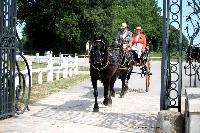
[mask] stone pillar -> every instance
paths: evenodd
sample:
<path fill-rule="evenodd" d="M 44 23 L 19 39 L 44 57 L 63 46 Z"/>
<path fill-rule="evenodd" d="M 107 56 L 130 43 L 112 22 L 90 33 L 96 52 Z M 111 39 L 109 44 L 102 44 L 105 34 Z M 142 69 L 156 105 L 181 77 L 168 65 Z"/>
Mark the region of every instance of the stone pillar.
<path fill-rule="evenodd" d="M 184 119 L 182 114 L 178 112 L 167 110 L 161 110 L 158 114 L 156 124 L 155 133 L 183 133 L 184 131 Z"/>
<path fill-rule="evenodd" d="M 186 100 L 185 107 L 185 121 L 186 129 L 185 133 L 196 133 L 200 132 L 200 87 L 187 87 L 185 90 L 185 95 L 186 97 L 185 102 Z"/>

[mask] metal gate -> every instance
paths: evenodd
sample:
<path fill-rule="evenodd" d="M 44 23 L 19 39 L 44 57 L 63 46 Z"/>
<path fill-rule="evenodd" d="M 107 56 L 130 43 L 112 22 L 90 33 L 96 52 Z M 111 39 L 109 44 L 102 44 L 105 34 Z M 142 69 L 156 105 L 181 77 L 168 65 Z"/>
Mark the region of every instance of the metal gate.
<path fill-rule="evenodd" d="M 160 108 L 161 110 L 165 110 L 171 108 L 178 108 L 179 113 L 181 110 L 181 101 L 182 81 L 182 0 L 163 0 L 163 31 L 162 50 L 162 54 L 161 75 L 161 87 L 160 104 Z M 171 56 L 172 52 L 170 48 L 173 44 L 177 46 L 178 56 L 177 60 L 173 61 L 172 63 L 171 59 Z M 170 38 L 173 33 L 174 32 L 179 33 L 178 38 L 179 38 L 177 42 L 172 42 L 171 43 Z M 173 27 L 172 25 L 177 25 Z"/>
<path fill-rule="evenodd" d="M 186 9 L 188 14 L 185 21 L 187 25 L 185 28 L 187 35 L 186 35 L 189 41 L 189 45 L 186 52 L 186 64 L 182 70 L 182 66 L 183 63 L 182 60 L 183 56 L 182 51 L 183 51 L 182 38 L 182 0 L 163 0 L 163 29 L 162 52 L 161 79 L 161 84 L 160 107 L 161 110 L 165 110 L 171 108 L 177 108 L 180 113 L 181 111 L 181 103 L 182 81 L 182 72 L 185 68 L 185 74 L 189 76 L 189 81 L 190 87 L 192 86 L 197 87 L 197 80 L 199 83 L 200 79 L 200 45 L 199 41 L 200 37 L 199 38 L 200 26 L 200 0 L 188 0 L 183 2 L 187 2 Z M 178 56 L 177 60 L 172 62 L 170 57 L 172 53 L 170 47 L 172 45 L 177 45 Z M 170 38 L 173 32 L 179 32 L 178 38 L 180 40 L 176 42 L 170 42 Z M 195 38 L 197 41 L 196 43 Z"/>
<path fill-rule="evenodd" d="M 15 113 L 20 114 L 24 113 L 26 109 L 29 110 L 28 106 L 31 92 L 31 76 L 29 66 L 27 61 L 25 57 L 23 56 L 22 51 L 22 44 L 16 31 L 17 9 L 17 0 L 0 0 L 0 118 L 5 118 L 8 116 L 13 116 Z M 20 44 L 21 48 L 20 47 L 20 52 L 19 54 L 22 58 L 23 59 L 28 71 L 29 81 L 28 91 L 25 91 L 26 88 L 25 79 L 24 75 L 20 72 L 19 66 L 16 60 L 16 43 L 17 39 Z M 15 82 L 16 80 L 17 84 Z"/>
<path fill-rule="evenodd" d="M 185 73 L 188 77 L 189 75 L 189 87 L 200 87 L 200 41 L 199 43 L 200 37 L 200 16 L 200 1 L 195 1 L 187 0 L 188 4 L 187 8 L 192 11 L 187 15 L 186 19 L 187 23 L 186 29 L 188 38 L 189 38 L 189 45 L 186 50 L 186 63 L 187 63 L 184 67 Z"/>
<path fill-rule="evenodd" d="M 0 117 L 2 117 L 10 115 L 14 115 L 15 111 L 15 72 L 16 54 L 16 50 L 15 46 L 16 42 L 16 17 L 17 19 L 16 12 L 16 0 L 1 0 L 0 3 Z"/>

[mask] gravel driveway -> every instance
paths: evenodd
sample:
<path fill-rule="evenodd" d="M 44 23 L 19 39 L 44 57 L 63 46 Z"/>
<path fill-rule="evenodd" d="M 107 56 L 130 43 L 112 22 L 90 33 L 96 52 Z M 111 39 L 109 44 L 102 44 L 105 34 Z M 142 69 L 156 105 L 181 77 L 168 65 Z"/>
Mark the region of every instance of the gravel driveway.
<path fill-rule="evenodd" d="M 102 104 L 103 98 L 103 88 L 102 84 L 98 81 L 99 90 L 99 95 L 98 99 L 100 108 L 100 112 L 96 113 L 92 112 L 94 102 L 93 91 L 90 80 L 86 80 L 86 81 L 73 86 L 66 90 L 63 90 L 48 97 L 40 100 L 40 101 L 30 107 L 31 111 L 25 113 L 21 115 L 3 120 L 0 121 L 0 133 L 77 133 L 136 133 L 150 133 L 154 131 L 157 113 L 159 112 L 160 100 L 160 61 L 152 62 L 151 72 L 154 74 L 151 77 L 150 92 L 145 93 L 145 78 L 141 78 L 139 74 L 132 74 L 129 84 L 129 91 L 124 98 L 119 98 L 119 94 L 121 89 L 121 81 L 117 80 L 115 85 L 116 91 L 116 95 L 113 99 L 112 107 L 107 107 Z M 138 68 L 134 68 L 135 71 L 139 71 Z"/>

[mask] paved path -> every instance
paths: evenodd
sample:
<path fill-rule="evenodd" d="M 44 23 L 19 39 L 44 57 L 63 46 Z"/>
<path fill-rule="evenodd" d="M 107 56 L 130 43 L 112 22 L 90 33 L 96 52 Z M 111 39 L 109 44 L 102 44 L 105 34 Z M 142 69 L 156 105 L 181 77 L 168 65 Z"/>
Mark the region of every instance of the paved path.
<path fill-rule="evenodd" d="M 77 133 L 136 133 L 152 133 L 155 126 L 155 121 L 158 111 L 159 113 L 160 83 L 160 62 L 152 62 L 152 67 L 151 71 L 153 74 L 151 78 L 150 92 L 146 93 L 145 90 L 145 78 L 141 78 L 140 75 L 132 74 L 129 84 L 130 90 L 125 96 L 125 98 L 119 98 L 119 94 L 121 86 L 121 81 L 118 79 L 115 85 L 117 95 L 113 99 L 113 103 L 112 107 L 106 107 L 102 105 L 103 97 L 103 89 L 102 84 L 98 81 L 99 91 L 99 100 L 100 112 L 96 113 L 92 112 L 94 102 L 93 91 L 90 80 L 83 82 L 69 88 L 70 89 L 63 90 L 48 97 L 41 100 L 34 105 L 30 106 L 31 111 L 25 113 L 21 115 L 0 121 L 0 133 Z M 138 72 L 137 68 L 134 69 Z"/>

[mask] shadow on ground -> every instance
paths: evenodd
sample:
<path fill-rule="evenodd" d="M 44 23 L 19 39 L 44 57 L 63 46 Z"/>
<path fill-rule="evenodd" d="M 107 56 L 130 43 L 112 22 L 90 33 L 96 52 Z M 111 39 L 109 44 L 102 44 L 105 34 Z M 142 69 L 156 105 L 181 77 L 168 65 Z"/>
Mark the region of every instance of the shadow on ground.
<path fill-rule="evenodd" d="M 93 91 L 94 93 L 94 91 L 93 87 L 83 86 L 83 88 L 90 90 L 85 94 L 81 96 L 84 98 L 94 99 Z M 129 88 L 127 92 L 128 93 L 135 93 L 136 94 L 141 93 L 145 93 L 147 92 L 143 89 L 141 89 Z M 99 99 L 103 98 L 104 92 L 104 88 L 102 87 L 98 87 L 98 97 Z M 117 97 L 119 97 L 120 96 L 121 88 L 117 87 L 114 88 L 116 96 Z"/>
<path fill-rule="evenodd" d="M 33 114 L 34 117 L 38 117 L 47 119 L 51 119 L 73 123 L 84 124 L 84 125 L 101 127 L 106 128 L 123 131 L 130 132 L 131 132 L 137 129 L 141 129 L 147 131 L 152 130 L 154 127 L 154 122 L 156 118 L 156 116 L 151 116 L 144 113 L 134 113 L 126 114 L 110 112 L 101 112 L 95 113 L 87 109 L 92 107 L 91 106 L 91 101 L 87 100 L 71 100 L 66 102 L 65 103 L 65 104 L 58 106 L 56 106 L 42 105 L 47 107 L 42 110 L 38 111 L 37 113 Z M 73 104 L 73 106 L 70 105 Z"/>
<path fill-rule="evenodd" d="M 40 103 L 37 104 L 37 106 L 43 106 L 43 109 L 42 109 L 31 115 L 34 117 L 38 117 L 46 119 L 52 119 L 65 122 L 81 124 L 90 126 L 94 126 L 106 128 L 128 132 L 132 132 L 136 130 L 140 130 L 138 132 L 141 130 L 147 132 L 152 131 L 154 127 L 156 116 L 155 114 L 137 113 L 129 112 L 131 113 L 123 113 L 123 111 L 122 110 L 120 114 L 117 110 L 117 107 L 115 107 L 115 112 L 112 107 L 106 107 L 100 102 L 102 102 L 104 90 L 102 86 L 98 87 L 98 92 L 99 94 L 98 99 L 100 110 L 100 112 L 95 113 L 92 111 L 94 103 L 93 88 L 90 86 L 82 86 L 84 91 L 87 93 L 83 93 L 80 97 L 76 97 L 76 99 L 70 100 L 66 99 L 66 100 L 63 104 L 59 105 L 52 105 Z M 134 89 L 130 88 L 132 89 L 129 89 L 128 93 L 132 93 L 131 95 L 137 94 L 140 93 L 145 93 L 145 91 L 144 90 Z M 121 91 L 121 87 L 115 87 L 116 97 L 117 98 L 119 98 L 119 95 Z M 69 91 L 72 93 L 76 93 L 80 91 L 78 90 L 73 91 Z M 128 108 L 130 107 L 125 107 L 124 109 Z M 116 100 L 115 98 L 113 101 Z M 125 97 L 126 99 L 126 94 Z"/>

